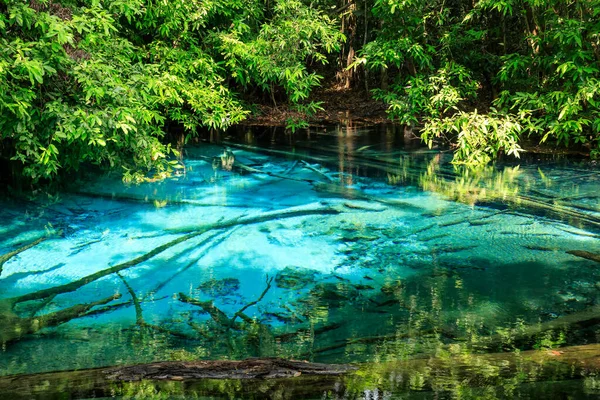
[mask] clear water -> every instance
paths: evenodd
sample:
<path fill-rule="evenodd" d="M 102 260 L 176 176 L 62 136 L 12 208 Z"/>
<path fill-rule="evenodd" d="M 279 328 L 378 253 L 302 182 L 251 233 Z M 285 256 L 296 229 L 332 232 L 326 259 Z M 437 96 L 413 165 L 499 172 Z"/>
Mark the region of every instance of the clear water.
<path fill-rule="evenodd" d="M 213 224 L 215 228 L 168 248 L 145 261 L 63 293 L 2 308 L 0 375 L 11 375 L 167 360 L 218 359 L 276 356 L 330 363 L 379 363 L 452 354 L 498 353 L 596 343 L 598 330 L 589 317 L 583 323 L 540 334 L 523 336 L 528 329 L 585 312 L 599 303 L 600 281 L 599 263 L 567 252 L 580 250 L 600 255 L 600 170 L 590 161 L 526 158 L 519 164 L 501 164 L 476 171 L 453 168 L 448 152 L 424 149 L 393 127 L 368 129 L 330 128 L 293 135 L 269 129 L 236 132 L 184 149 L 185 172 L 163 182 L 124 185 L 117 174 L 95 175 L 74 183 L 68 192 L 26 200 L 3 200 L 0 209 L 0 255 L 44 236 L 49 238 L 5 261 L 0 278 L 0 299 L 9 299 L 50 288 L 57 288 L 143 255 L 183 235 Z M 117 295 L 121 298 L 94 307 L 61 324 L 16 336 L 10 326 L 17 318 L 33 320 L 55 312 Z M 357 398 L 392 398 L 393 388 L 426 393 L 457 393 L 456 385 L 392 385 L 383 390 L 381 381 L 363 384 Z M 312 215 L 279 218 L 278 213 L 316 209 Z M 267 214 L 263 221 L 237 225 L 231 221 L 246 221 Z M 205 302 L 203 307 L 184 302 L 185 297 Z M 596 393 L 588 380 L 582 394 Z M 224 155 L 226 145 L 240 167 Z"/>

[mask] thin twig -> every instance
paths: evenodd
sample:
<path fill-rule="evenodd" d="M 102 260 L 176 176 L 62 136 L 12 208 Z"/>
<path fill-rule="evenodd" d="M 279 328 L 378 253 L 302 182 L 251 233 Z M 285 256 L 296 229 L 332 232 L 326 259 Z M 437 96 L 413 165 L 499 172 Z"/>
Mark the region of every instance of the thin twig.
<path fill-rule="evenodd" d="M 283 175 L 287 175 L 292 171 L 294 170 L 297 165 L 299 161 L 297 160 L 295 160 L 291 166 L 283 172 Z"/>
<path fill-rule="evenodd" d="M 243 307 L 237 312 L 234 315 L 231 319 L 231 324 L 233 324 L 236 318 L 239 317 L 243 318 L 244 315 L 243 312 L 250 307 L 255 305 L 261 301 L 267 293 L 271 287 L 271 285 L 273 281 L 273 277 L 269 278 L 268 274 L 266 278 L 266 282 L 267 286 L 266 287 L 258 299 L 249 303 Z"/>

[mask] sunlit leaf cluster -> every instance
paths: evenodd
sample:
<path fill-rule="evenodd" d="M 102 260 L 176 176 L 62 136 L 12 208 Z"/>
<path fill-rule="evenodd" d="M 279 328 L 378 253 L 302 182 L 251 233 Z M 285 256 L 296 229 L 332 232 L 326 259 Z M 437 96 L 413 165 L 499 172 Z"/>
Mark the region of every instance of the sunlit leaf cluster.
<path fill-rule="evenodd" d="M 390 117 L 397 121 L 422 127 L 427 142 L 438 136 L 448 138 L 456 145 L 455 161 L 462 163 L 485 163 L 501 154 L 519 155 L 518 139 L 528 135 L 539 141 L 583 147 L 594 156 L 600 155 L 600 66 L 600 2 L 577 0 L 512 0 L 446 1 L 376 0 L 372 3 L 374 16 L 379 20 L 376 37 L 361 49 L 353 67 L 363 66 L 372 71 L 386 71 L 380 89 L 374 90 L 375 96 L 388 104 Z"/>
<path fill-rule="evenodd" d="M 325 63 L 327 53 L 335 50 L 344 36 L 335 28 L 333 20 L 302 2 L 277 2 L 269 5 L 261 1 L 217 0 L 209 1 L 189 0 L 163 1 L 123 0 L 115 1 L 1 0 L 0 6 L 0 154 L 18 166 L 22 175 L 34 181 L 52 179 L 87 163 L 122 168 L 128 181 L 168 176 L 177 165 L 177 152 L 167 144 L 166 134 L 181 133 L 188 138 L 197 133 L 199 128 L 223 129 L 244 119 L 249 112 L 238 97 L 251 85 L 272 93 L 281 88 L 292 102 L 301 105 L 314 87 L 319 85 L 321 77 L 306 68 L 309 60 Z"/>

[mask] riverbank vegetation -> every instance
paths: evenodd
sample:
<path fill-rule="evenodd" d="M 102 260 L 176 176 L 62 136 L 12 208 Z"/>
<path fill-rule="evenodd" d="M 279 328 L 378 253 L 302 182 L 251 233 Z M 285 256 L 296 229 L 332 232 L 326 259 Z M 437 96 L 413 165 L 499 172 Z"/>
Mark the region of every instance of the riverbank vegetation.
<path fill-rule="evenodd" d="M 223 129 L 243 121 L 266 104 L 288 110 L 287 126 L 292 130 L 305 128 L 323 106 L 314 93 L 325 90 L 349 90 L 385 103 L 389 119 L 417 132 L 430 145 L 443 138 L 456 148 L 455 162 L 469 165 L 487 163 L 502 154 L 519 157 L 523 139 L 580 147 L 594 158 L 600 156 L 600 0 L 362 0 L 268 0 L 178 0 L 166 2 L 147 0 L 0 0 L 0 156 L 11 165 L 15 175 L 35 181 L 53 179 L 77 168 L 83 163 L 123 168 L 126 179 L 138 180 L 148 176 L 163 178 L 178 168 L 177 150 L 169 145 L 166 135 L 177 134 L 189 139 L 203 129 Z"/>

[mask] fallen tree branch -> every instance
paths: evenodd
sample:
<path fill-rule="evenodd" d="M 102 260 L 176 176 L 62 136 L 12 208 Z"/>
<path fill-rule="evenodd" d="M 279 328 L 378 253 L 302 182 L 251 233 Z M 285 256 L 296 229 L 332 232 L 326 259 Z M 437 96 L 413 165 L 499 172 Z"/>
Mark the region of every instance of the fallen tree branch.
<path fill-rule="evenodd" d="M 97 272 L 70 283 L 11 298 L 0 300 L 0 303 L 8 304 L 11 308 L 17 303 L 34 300 L 43 299 L 54 295 L 72 292 L 92 282 L 110 275 L 138 265 L 179 244 L 199 236 L 211 230 L 219 230 L 229 228 L 236 226 L 256 224 L 272 220 L 314 215 L 335 215 L 342 212 L 338 210 L 330 207 L 319 206 L 315 208 L 293 208 L 260 214 L 255 216 L 241 217 L 222 222 L 219 222 L 196 228 L 185 228 L 172 231 L 183 235 L 131 260 Z"/>
<path fill-rule="evenodd" d="M 336 184 L 332 184 L 317 182 L 313 186 L 316 191 L 326 193 L 330 195 L 347 199 L 360 200 L 378 203 L 402 209 L 403 210 L 413 210 L 421 213 L 424 209 L 420 206 L 406 201 L 384 199 L 367 195 L 361 191 Z"/>
<path fill-rule="evenodd" d="M 272 211 L 253 216 L 242 216 L 226 221 L 221 221 L 198 228 L 180 228 L 167 230 L 167 232 L 184 234 L 191 233 L 201 234 L 211 230 L 230 228 L 236 226 L 248 225 L 266 222 L 274 220 L 292 218 L 304 216 L 319 215 L 336 215 L 342 213 L 339 209 L 328 206 L 318 205 L 312 208 L 304 207 L 293 207 L 281 210 Z"/>
<path fill-rule="evenodd" d="M 273 277 L 269 278 L 268 274 L 266 278 L 266 282 L 267 286 L 266 287 L 257 300 L 251 302 L 247 304 L 243 307 L 237 312 L 234 315 L 231 319 L 231 323 L 232 325 L 237 317 L 241 317 L 248 322 L 247 320 L 248 318 L 243 312 L 250 307 L 255 305 L 261 301 L 267 293 L 271 287 L 274 278 Z M 250 321 L 252 321 L 251 318 Z"/>
<path fill-rule="evenodd" d="M 114 311 L 124 307 L 128 307 L 132 305 L 134 301 L 130 300 L 115 304 L 110 305 L 87 312 L 84 316 L 92 316 Z M 150 302 L 154 302 L 170 298 L 170 296 L 165 296 L 150 300 L 141 299 L 139 303 Z"/>
<path fill-rule="evenodd" d="M 239 325 L 230 320 L 225 313 L 215 306 L 212 301 L 202 301 L 196 300 L 188 296 L 183 293 L 179 293 L 178 299 L 185 303 L 197 306 L 201 308 L 210 315 L 213 320 L 224 327 L 238 329 L 242 329 Z"/>
<path fill-rule="evenodd" d="M 572 255 L 590 260 L 600 263 L 600 254 L 595 254 L 590 252 L 579 250 L 574 250 L 570 251 L 567 251 L 567 253 Z"/>
<path fill-rule="evenodd" d="M 170 248 L 178 244 L 186 241 L 200 235 L 202 233 L 192 233 L 178 238 L 160 246 L 145 254 L 134 259 L 97 272 L 67 284 L 46 289 L 16 297 L 1 300 L 12 305 L 22 302 L 42 299 L 51 296 L 75 291 L 81 287 L 86 285 L 99 279 L 137 265 L 148 260 Z"/>
<path fill-rule="evenodd" d="M 45 236 L 26 244 L 21 247 L 10 252 L 2 255 L 0 255 L 0 276 L 1 276 L 4 264 L 13 257 L 27 250 L 48 239 L 49 237 Z"/>
<path fill-rule="evenodd" d="M 248 308 L 257 304 L 262 300 L 272 286 L 273 278 L 269 278 L 267 274 L 266 282 L 267 286 L 257 299 L 245 305 L 230 318 L 210 301 L 199 301 L 188 296 L 183 293 L 179 293 L 179 300 L 185 303 L 194 305 L 201 308 L 210 315 L 212 319 L 220 325 L 228 329 L 232 328 L 238 330 L 242 329 L 241 325 L 235 322 L 236 318 L 241 318 L 245 322 L 251 324 L 255 322 L 252 318 L 248 317 L 244 312 Z"/>
<path fill-rule="evenodd" d="M 143 317 L 143 313 L 140 302 L 138 298 L 133 289 L 121 274 L 118 271 L 116 274 L 121 280 L 125 286 L 129 293 L 132 299 L 134 305 L 136 316 L 136 324 L 142 326 L 146 324 Z"/>
<path fill-rule="evenodd" d="M 116 295 L 91 303 L 77 305 L 52 313 L 36 317 L 21 318 L 9 311 L 0 309 L 0 343 L 5 344 L 19 339 L 23 336 L 35 333 L 44 328 L 54 327 L 74 319 L 85 315 L 92 307 L 99 305 L 103 305 L 121 297 L 121 295 Z"/>
<path fill-rule="evenodd" d="M 233 165 L 244 171 L 254 173 L 260 174 L 264 174 L 272 177 L 300 182 L 310 183 L 311 184 L 317 181 L 310 179 L 303 179 L 290 177 L 285 174 L 280 174 L 267 171 L 260 170 L 252 167 L 247 166 L 237 161 Z"/>
<path fill-rule="evenodd" d="M 195 265 L 202 258 L 213 248 L 221 243 L 229 236 L 234 232 L 236 228 L 235 228 L 227 232 L 220 232 L 216 233 L 209 237 L 204 240 L 204 242 L 209 242 L 204 250 L 197 256 L 187 264 L 175 272 L 174 274 L 157 285 L 153 290 L 149 291 L 150 294 L 158 293 L 162 289 L 168 284 L 175 278 Z M 222 236 L 218 242 L 214 244 L 213 240 L 219 236 Z"/>
<path fill-rule="evenodd" d="M 73 191 L 72 194 L 84 197 L 105 199 L 113 201 L 150 204 L 165 202 L 167 206 L 180 205 L 189 205 L 201 207 L 211 207 L 216 204 L 211 204 L 203 203 L 200 201 L 185 199 L 157 198 L 150 198 L 145 195 L 126 194 L 114 193 L 94 193 L 82 191 Z M 228 206 L 230 209 L 238 206 Z"/>
<path fill-rule="evenodd" d="M 315 208 L 294 208 L 260 214 L 255 216 L 244 216 L 225 221 L 221 221 L 188 231 L 183 235 L 131 260 L 97 272 L 70 283 L 11 298 L 0 299 L 0 343 L 4 343 L 19 339 L 23 335 L 33 333 L 45 326 L 54 326 L 87 313 L 91 307 L 108 302 L 116 297 L 85 305 L 77 305 L 62 311 L 37 317 L 22 318 L 15 314 L 13 310 L 16 304 L 29 301 L 49 299 L 57 295 L 72 292 L 90 283 L 110 275 L 138 265 L 175 246 L 212 230 L 220 230 L 238 226 L 254 224 L 277 219 L 281 219 L 312 215 L 333 215 L 338 214 L 342 211 L 328 207 L 319 206 Z M 227 327 L 239 327 L 211 303 L 202 303 L 205 310 L 218 322 Z M 141 317 L 141 307 L 132 289 L 128 287 L 135 306 L 138 324 L 166 332 L 163 328 L 145 323 Z M 247 321 L 251 319 L 240 312 L 237 316 Z M 203 239 L 204 243 L 213 237 Z"/>
<path fill-rule="evenodd" d="M 300 182 L 313 183 L 316 181 L 309 179 L 305 179 L 295 178 L 288 176 L 289 172 L 295 168 L 297 162 L 292 165 L 289 169 L 285 171 L 281 174 L 268 171 L 261 170 L 253 167 L 248 166 L 235 159 L 231 167 L 236 170 L 258 174 L 262 174 L 281 179 L 290 180 Z M 214 157 L 196 155 L 195 157 L 206 161 L 213 162 Z"/>
<path fill-rule="evenodd" d="M 261 359 L 251 359 L 240 361 L 225 360 L 221 361 L 168 362 L 157 363 L 120 368 L 104 371 L 109 380 L 124 381 L 135 381 L 146 379 L 170 380 L 174 377 L 178 380 L 207 378 L 212 379 L 268 379 L 297 377 L 303 374 L 308 375 L 340 375 L 358 369 L 355 367 L 344 365 L 311 363 L 277 358 L 265 358 Z"/>
<path fill-rule="evenodd" d="M 310 170 L 322 176 L 328 181 L 333 184 L 334 180 L 323 172 L 309 164 L 309 163 L 303 160 L 302 161 L 303 165 Z"/>
<path fill-rule="evenodd" d="M 287 175 L 293 171 L 296 167 L 299 161 L 297 160 L 295 160 L 290 167 L 283 172 L 283 175 Z"/>
<path fill-rule="evenodd" d="M 600 228 L 600 218 L 593 215 L 582 213 L 564 206 L 547 202 L 530 196 L 519 195 L 507 196 L 501 191 L 497 191 L 492 188 L 472 187 L 473 195 L 478 195 L 476 204 L 482 206 L 497 207 L 499 198 L 503 206 L 509 204 L 514 208 L 528 210 L 527 214 L 532 214 L 529 210 L 540 211 L 569 225 L 580 228 L 582 224 L 596 229 Z M 339 156 L 338 149 L 328 149 L 321 147 L 317 150 L 322 153 L 328 153 L 336 156 L 335 158 L 324 156 L 316 156 L 303 153 L 261 148 L 254 146 L 225 142 L 227 146 L 265 154 L 276 154 L 294 158 L 305 158 L 321 163 L 335 163 Z M 442 179 L 433 187 L 426 188 L 421 181 L 422 175 L 427 172 L 426 168 L 413 167 L 405 171 L 407 180 L 414 182 L 426 190 L 444 193 L 444 188 L 450 188 L 455 184 L 456 174 L 442 171 L 436 171 L 436 176 Z M 392 174 L 398 173 L 397 168 L 390 166 L 397 161 L 391 158 L 369 157 L 362 154 L 351 153 L 346 151 L 344 155 L 353 156 L 355 164 L 375 169 Z M 395 201 L 383 204 L 394 205 Z M 369 199 L 376 202 L 376 199 Z"/>

